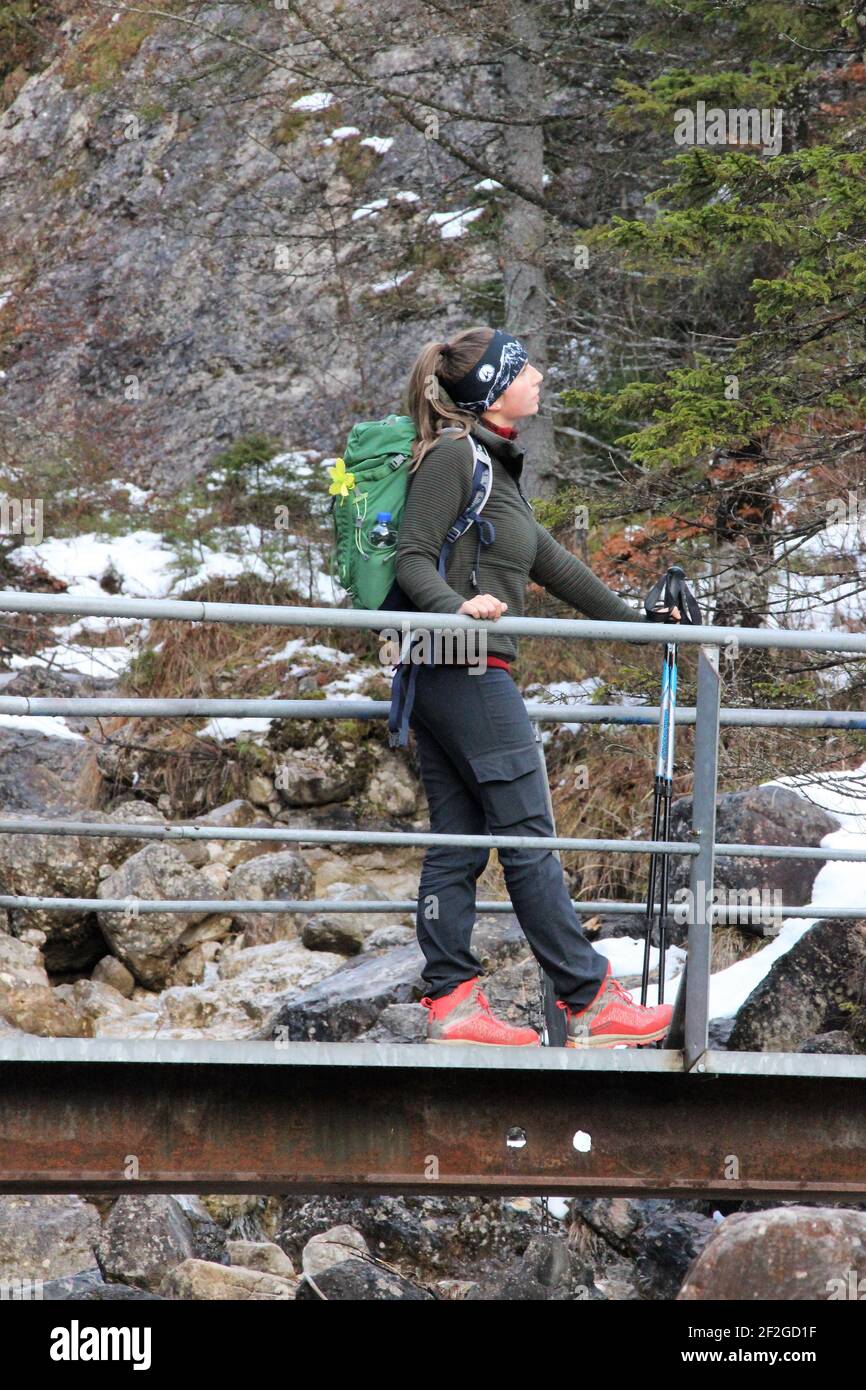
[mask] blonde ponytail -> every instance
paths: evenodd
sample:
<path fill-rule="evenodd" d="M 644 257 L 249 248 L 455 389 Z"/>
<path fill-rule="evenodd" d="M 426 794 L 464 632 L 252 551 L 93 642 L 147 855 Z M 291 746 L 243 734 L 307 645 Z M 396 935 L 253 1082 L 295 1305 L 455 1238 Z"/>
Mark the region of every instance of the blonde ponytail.
<path fill-rule="evenodd" d="M 428 343 L 419 354 L 412 368 L 406 390 L 406 411 L 413 419 L 416 430 L 410 472 L 414 472 L 420 465 L 429 449 L 439 440 L 442 427 L 452 425 L 458 426 L 462 432 L 456 437 L 467 437 L 476 420 L 475 415 L 454 405 L 447 393 L 448 382 L 456 382 L 474 367 L 486 350 L 494 333 L 490 327 L 476 327 L 465 330 L 446 343 L 436 342 Z"/>

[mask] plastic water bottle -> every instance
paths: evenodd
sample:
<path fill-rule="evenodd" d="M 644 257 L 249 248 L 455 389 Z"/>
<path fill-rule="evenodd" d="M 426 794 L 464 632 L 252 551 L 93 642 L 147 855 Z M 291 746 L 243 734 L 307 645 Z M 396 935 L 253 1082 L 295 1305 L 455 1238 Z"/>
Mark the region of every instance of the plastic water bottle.
<path fill-rule="evenodd" d="M 369 534 L 369 540 L 372 547 L 383 547 L 395 544 L 397 540 L 397 532 L 391 525 L 391 513 L 386 511 L 377 513 L 377 519 Z"/>

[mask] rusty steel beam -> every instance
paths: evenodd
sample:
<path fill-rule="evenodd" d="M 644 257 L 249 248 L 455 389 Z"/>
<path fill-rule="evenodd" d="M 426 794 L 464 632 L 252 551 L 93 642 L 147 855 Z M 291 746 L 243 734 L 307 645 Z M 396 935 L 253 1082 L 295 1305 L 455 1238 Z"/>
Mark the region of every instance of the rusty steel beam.
<path fill-rule="evenodd" d="M 21 1038 L 0 1039 L 0 1193 L 245 1192 L 289 1194 L 322 1192 L 689 1196 L 862 1200 L 866 1193 L 866 1057 L 706 1052 L 697 1070 L 684 1072 L 682 1052 L 653 1049 L 611 1050 L 588 1056 L 569 1050 L 398 1045 Z"/>

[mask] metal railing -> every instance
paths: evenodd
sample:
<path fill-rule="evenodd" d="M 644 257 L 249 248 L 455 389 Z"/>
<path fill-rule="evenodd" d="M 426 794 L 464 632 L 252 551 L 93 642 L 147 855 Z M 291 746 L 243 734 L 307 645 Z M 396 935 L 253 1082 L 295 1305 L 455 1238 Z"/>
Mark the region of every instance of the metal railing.
<path fill-rule="evenodd" d="M 466 616 L 316 607 L 269 606 L 180 600 L 76 597 L 0 591 L 0 611 L 190 621 L 399 631 L 495 631 L 506 636 L 574 638 L 698 646 L 697 704 L 676 710 L 676 724 L 696 726 L 691 841 L 668 841 L 382 831 L 212 826 L 161 822 L 105 823 L 17 816 L 0 816 L 0 833 L 30 833 L 174 841 L 198 839 L 407 846 L 454 845 L 649 854 L 661 851 L 690 859 L 686 959 L 666 1047 L 682 1050 L 685 1070 L 703 1072 L 708 1040 L 712 926 L 760 919 L 766 909 L 741 903 L 729 908 L 712 902 L 715 856 L 866 861 L 866 850 L 715 842 L 719 728 L 725 726 L 828 728 L 866 728 L 866 715 L 858 711 L 790 711 L 767 709 L 720 709 L 719 647 L 728 645 L 866 654 L 866 634 L 538 618 L 499 618 L 495 623 Z M 388 702 L 372 700 L 164 699 L 0 696 L 0 715 L 125 715 L 138 717 L 257 716 L 298 719 L 387 718 Z M 411 912 L 418 900 L 381 901 L 176 899 L 153 900 L 0 895 L 0 907 L 15 909 L 118 911 L 128 913 L 213 911 L 226 913 Z M 542 767 L 546 769 L 537 726 L 543 722 L 592 722 L 651 725 L 660 722 L 658 705 L 560 705 L 526 701 L 527 714 L 534 722 Z M 866 903 L 862 912 L 848 907 L 779 906 L 778 916 L 854 918 L 866 914 Z M 573 901 L 575 912 L 645 915 L 645 903 Z M 511 902 L 477 902 L 479 912 L 512 912 Z"/>

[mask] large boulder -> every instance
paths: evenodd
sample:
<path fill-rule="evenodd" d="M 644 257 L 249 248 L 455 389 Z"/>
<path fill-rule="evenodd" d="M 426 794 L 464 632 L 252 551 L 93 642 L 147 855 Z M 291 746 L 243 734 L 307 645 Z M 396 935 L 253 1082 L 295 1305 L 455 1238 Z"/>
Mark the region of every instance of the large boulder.
<path fill-rule="evenodd" d="M 195 824 L 202 827 L 225 828 L 272 828 L 272 822 L 259 811 L 249 800 L 238 798 L 195 818 Z M 197 842 L 205 845 L 209 860 L 225 864 L 230 870 L 248 860 L 271 851 L 272 842 L 238 839 L 222 840 L 217 839 Z"/>
<path fill-rule="evenodd" d="M 286 1001 L 327 977 L 343 964 L 343 957 L 325 952 L 310 952 L 298 941 L 279 941 L 260 946 L 225 950 L 217 968 L 218 979 L 203 985 L 170 987 L 159 996 L 159 1037 L 257 1038 L 270 1035 L 274 1018 Z"/>
<path fill-rule="evenodd" d="M 87 740 L 72 733 L 55 737 L 29 728 L 0 726 L 0 807 L 9 814 L 37 816 L 56 814 L 58 806 L 66 807 L 75 800 L 77 787 L 90 758 L 90 747 Z M 26 693 L 14 688 L 19 677 L 4 688 L 3 694 Z M 75 693 L 70 686 L 60 694 Z"/>
<path fill-rule="evenodd" d="M 160 1296 L 130 1285 L 104 1281 L 98 1267 L 66 1278 L 47 1281 L 41 1286 L 40 1297 L 49 1301 L 161 1301 Z"/>
<path fill-rule="evenodd" d="M 725 1218 L 690 1268 L 677 1298 L 681 1300 L 743 1301 L 823 1301 L 866 1297 L 866 1213 L 855 1210 L 789 1205 L 766 1211 L 734 1213 Z"/>
<path fill-rule="evenodd" d="M 0 834 L 0 883 L 7 895 L 76 898 L 94 898 L 98 895 L 101 865 L 118 866 L 129 853 L 130 841 L 81 835 L 20 834 Z M 105 947 L 94 913 L 80 909 L 10 908 L 11 931 L 18 936 L 33 928 L 45 933 L 43 952 L 47 968 L 55 973 L 85 969 L 96 962 L 104 952 Z M 51 817 L 93 823 L 109 823 L 115 818 L 102 812 L 66 806 L 62 812 L 52 810 Z"/>
<path fill-rule="evenodd" d="M 231 1265 L 227 1266 L 196 1259 L 187 1259 L 169 1272 L 162 1281 L 160 1291 L 162 1297 L 175 1300 L 254 1301 L 294 1300 L 299 1282 L 297 1277 L 280 1276 L 266 1271 Z"/>
<path fill-rule="evenodd" d="M 635 1266 L 635 1285 L 643 1298 L 649 1300 L 668 1300 L 675 1299 L 686 1275 L 696 1256 L 702 1251 L 717 1229 L 716 1222 L 710 1217 L 692 1210 L 667 1210 L 658 1213 L 642 1230 L 641 1247 Z"/>
<path fill-rule="evenodd" d="M 97 1261 L 105 1281 L 116 1281 L 158 1292 L 158 1287 L 167 1273 L 196 1253 L 192 1225 L 177 1201 L 172 1196 L 125 1194 L 117 1199 L 106 1218 L 96 1249 Z"/>
<path fill-rule="evenodd" d="M 279 798 L 287 805 L 293 807 L 315 806 L 347 801 L 362 785 L 357 768 L 348 762 L 341 762 L 320 748 L 305 749 L 288 749 L 280 753 L 278 762 L 274 770 L 274 785 Z"/>
<path fill-rule="evenodd" d="M 315 1286 L 306 1278 L 299 1286 L 296 1297 L 297 1301 L 314 1301 L 322 1298 L 332 1301 L 422 1301 L 435 1299 L 435 1295 L 419 1287 L 392 1270 L 371 1262 L 351 1258 L 341 1263 L 332 1265 L 315 1279 Z"/>
<path fill-rule="evenodd" d="M 374 954 L 364 954 L 353 959 L 309 989 L 287 1002 L 276 1015 L 272 1032 L 274 1038 L 297 1041 L 351 1041 L 361 1032 L 371 1027 L 385 1008 L 393 1003 L 406 1003 L 420 998 L 424 987 L 420 972 L 423 967 L 423 957 L 417 945 L 413 944 Z"/>
<path fill-rule="evenodd" d="M 296 900 L 310 898 L 314 891 L 314 876 L 301 854 L 293 850 L 282 850 L 259 855 L 240 864 L 231 874 L 226 885 L 226 896 L 231 899 L 274 900 Z M 246 911 L 235 916 L 236 924 L 243 929 L 243 944 L 248 947 L 283 940 L 299 939 L 307 915 L 291 912 L 261 913 Z"/>
<path fill-rule="evenodd" d="M 61 989 L 51 987 L 39 948 L 8 935 L 0 934 L 0 1020 L 23 1033 L 41 1036 L 90 1036 L 92 1032 L 84 1015 L 79 1011 L 76 1000 L 64 999 Z M 121 1004 L 126 1002 L 118 995 Z"/>
<path fill-rule="evenodd" d="M 338 1225 L 326 1231 L 315 1234 L 305 1245 L 302 1255 L 302 1268 L 305 1275 L 317 1278 L 327 1269 L 348 1259 L 368 1257 L 369 1251 L 364 1236 L 351 1225 Z"/>
<path fill-rule="evenodd" d="M 285 1278 L 291 1278 L 295 1276 L 294 1266 L 288 1256 L 272 1241 L 228 1240 L 227 1247 L 231 1265 L 273 1274 Z"/>
<path fill-rule="evenodd" d="M 768 972 L 739 1009 L 728 1040 L 728 1048 L 735 1051 L 799 1051 L 803 1044 L 819 1035 L 844 1028 L 849 1016 L 844 1006 L 862 1004 L 863 979 L 866 974 L 866 920 L 824 919 L 817 922 L 783 955 L 773 963 Z"/>
<path fill-rule="evenodd" d="M 0 1280 L 31 1279 L 50 1280 L 92 1269 L 95 1263 L 94 1250 L 100 1231 L 99 1212 L 95 1206 L 75 1195 L 0 1195 Z"/>
<path fill-rule="evenodd" d="M 157 988 L 165 983 L 175 962 L 182 953 L 184 933 L 209 915 L 207 911 L 189 912 L 163 912 L 136 914 L 134 908 L 128 911 L 102 910 L 98 913 L 99 924 L 112 952 L 124 962 L 139 981 L 150 988 Z M 190 865 L 184 855 L 173 844 L 153 843 L 134 854 L 99 884 L 99 898 L 132 899 L 211 899 L 223 896 L 215 888 L 212 879 Z"/>
<path fill-rule="evenodd" d="M 785 786 L 766 785 L 716 796 L 716 842 L 767 845 L 819 846 L 824 836 L 840 828 L 840 821 Z M 721 855 L 715 859 L 714 888 L 736 890 L 740 902 L 749 902 L 745 895 L 751 888 L 768 895 L 767 901 L 772 909 L 776 890 L 780 895 L 780 902 L 788 907 L 810 903 L 814 880 L 823 864 L 822 860 L 732 857 Z M 692 797 L 678 798 L 671 806 L 671 840 L 691 840 Z M 670 897 L 689 884 L 690 859 L 671 856 Z M 685 940 L 687 928 L 670 915 L 668 938 L 678 944 Z M 742 923 L 741 930 L 762 933 L 762 925 Z"/>

